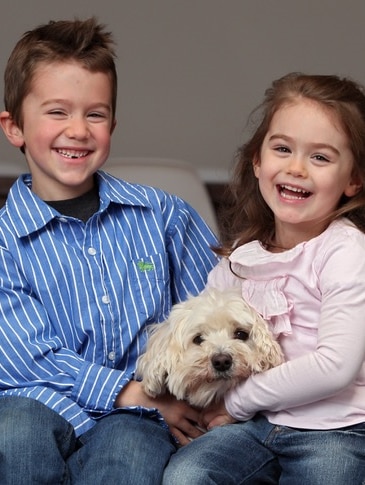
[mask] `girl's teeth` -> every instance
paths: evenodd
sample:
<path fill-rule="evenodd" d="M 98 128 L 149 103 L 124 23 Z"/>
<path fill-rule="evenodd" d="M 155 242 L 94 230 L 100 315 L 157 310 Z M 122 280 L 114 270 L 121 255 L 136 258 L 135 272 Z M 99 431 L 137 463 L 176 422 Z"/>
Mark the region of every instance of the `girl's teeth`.
<path fill-rule="evenodd" d="M 293 192 L 297 192 L 308 193 L 308 192 L 302 189 L 296 187 L 292 187 L 287 185 L 281 185 L 282 189 L 286 189 L 291 191 Z"/>
<path fill-rule="evenodd" d="M 299 188 L 286 185 L 281 185 L 280 188 L 280 193 L 283 198 L 291 199 L 292 200 L 296 200 L 300 199 L 301 200 L 307 198 L 310 194 L 310 192 L 304 190 Z"/>

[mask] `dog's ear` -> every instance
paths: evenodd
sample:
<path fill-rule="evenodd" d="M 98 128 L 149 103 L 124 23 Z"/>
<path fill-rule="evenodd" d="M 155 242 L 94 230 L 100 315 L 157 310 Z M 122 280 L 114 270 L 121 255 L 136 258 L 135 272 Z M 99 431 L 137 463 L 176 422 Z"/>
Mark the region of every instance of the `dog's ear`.
<path fill-rule="evenodd" d="M 189 371 L 189 366 L 186 365 L 186 358 L 188 354 L 188 349 L 191 347 L 193 338 L 195 334 L 194 318 L 193 320 L 195 305 L 199 303 L 198 297 L 189 299 L 174 306 L 169 318 L 171 332 L 169 336 L 168 343 L 165 350 L 166 368 L 167 372 L 166 383 L 168 389 L 178 400 L 182 400 L 186 398 L 186 390 L 191 381 L 191 375 Z"/>
<path fill-rule="evenodd" d="M 261 372 L 267 370 L 280 364 L 284 361 L 283 354 L 280 346 L 271 333 L 266 322 L 257 314 L 256 320 L 251 330 L 250 335 L 254 343 L 258 356 L 257 364 L 253 370 L 255 372 Z"/>
<path fill-rule="evenodd" d="M 150 330 L 145 353 L 138 358 L 137 363 L 136 377 L 142 380 L 142 385 L 146 393 L 151 396 L 155 397 L 166 392 L 166 381 L 168 370 L 167 350 L 169 346 L 169 342 L 171 337 L 170 324 L 169 319 L 161 323 L 153 325 Z"/>
<path fill-rule="evenodd" d="M 190 318 L 197 303 L 196 298 L 189 298 L 188 300 L 175 304 L 172 309 L 167 320 L 162 323 L 153 325 L 151 334 L 147 341 L 146 352 L 140 356 L 137 362 L 137 369 L 136 376 L 142 379 L 142 384 L 145 392 L 154 397 L 167 391 L 167 389 L 179 399 L 183 399 L 185 395 L 185 389 L 183 389 L 180 380 L 177 376 L 185 352 L 190 343 L 190 326 L 186 324 Z M 174 376 L 171 381 L 170 376 Z"/>

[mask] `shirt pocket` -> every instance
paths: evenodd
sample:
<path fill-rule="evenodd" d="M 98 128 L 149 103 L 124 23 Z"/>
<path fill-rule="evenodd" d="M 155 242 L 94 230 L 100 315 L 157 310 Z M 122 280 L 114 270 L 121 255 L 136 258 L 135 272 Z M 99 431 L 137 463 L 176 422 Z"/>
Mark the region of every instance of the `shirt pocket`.
<path fill-rule="evenodd" d="M 171 307 L 171 296 L 168 257 L 166 253 L 159 253 L 151 255 L 140 255 L 135 259 L 130 262 L 131 282 L 133 282 L 136 302 L 138 306 L 140 314 L 142 314 L 148 323 L 158 322 L 164 320 L 167 316 Z"/>

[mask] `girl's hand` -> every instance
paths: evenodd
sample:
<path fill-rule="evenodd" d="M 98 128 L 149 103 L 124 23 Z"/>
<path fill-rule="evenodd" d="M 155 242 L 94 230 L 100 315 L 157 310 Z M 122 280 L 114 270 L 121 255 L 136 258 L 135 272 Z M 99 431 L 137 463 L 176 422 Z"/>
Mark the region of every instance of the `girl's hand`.
<path fill-rule="evenodd" d="M 202 411 L 200 416 L 199 423 L 202 427 L 208 430 L 213 428 L 213 427 L 226 425 L 227 424 L 231 424 L 237 421 L 228 413 L 226 409 L 223 401 L 219 402 L 210 406 L 206 409 Z"/>
<path fill-rule="evenodd" d="M 178 441 L 180 445 L 187 445 L 192 439 L 196 438 L 205 432 L 198 427 L 198 423 L 200 412 L 189 405 L 185 401 L 181 401 L 168 394 L 153 398 L 144 393 L 140 382 L 132 381 L 119 393 L 115 402 L 115 407 L 142 406 L 148 408 L 157 408 L 164 419 L 169 426 L 171 432 Z"/>

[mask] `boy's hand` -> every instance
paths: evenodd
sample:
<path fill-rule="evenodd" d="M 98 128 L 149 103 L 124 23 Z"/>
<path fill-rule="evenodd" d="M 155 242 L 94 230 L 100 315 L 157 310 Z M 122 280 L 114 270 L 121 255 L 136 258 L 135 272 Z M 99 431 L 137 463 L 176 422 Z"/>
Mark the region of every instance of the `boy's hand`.
<path fill-rule="evenodd" d="M 180 445 L 186 445 L 193 439 L 203 434 L 204 432 L 197 424 L 199 419 L 200 411 L 193 408 L 190 405 L 184 401 L 178 400 L 172 396 L 167 394 L 153 399 L 153 407 L 157 407 L 169 426 L 171 432 L 177 439 Z"/>
<path fill-rule="evenodd" d="M 201 426 L 208 430 L 214 427 L 229 424 L 235 423 L 237 421 L 227 412 L 223 400 L 210 406 L 206 409 L 201 412 L 199 422 Z"/>
<path fill-rule="evenodd" d="M 115 407 L 142 406 L 148 408 L 157 408 L 169 426 L 171 432 L 179 442 L 180 445 L 186 445 L 193 439 L 203 434 L 203 430 L 199 428 L 197 424 L 199 420 L 200 412 L 189 405 L 185 401 L 181 401 L 168 394 L 153 398 L 144 393 L 141 383 L 136 381 L 131 381 L 119 394 L 115 402 Z"/>

